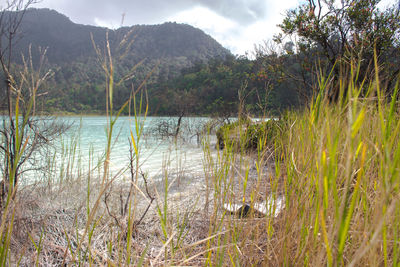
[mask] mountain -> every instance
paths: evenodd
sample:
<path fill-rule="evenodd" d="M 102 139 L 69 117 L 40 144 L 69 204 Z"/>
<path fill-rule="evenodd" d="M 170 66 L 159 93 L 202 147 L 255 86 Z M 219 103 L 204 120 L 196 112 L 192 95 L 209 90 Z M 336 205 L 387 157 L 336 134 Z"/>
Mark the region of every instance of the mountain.
<path fill-rule="evenodd" d="M 199 29 L 189 25 L 170 22 L 158 25 L 136 25 L 129 27 L 122 27 L 116 30 L 74 23 L 67 17 L 51 9 L 28 9 L 24 15 L 22 22 L 19 28 L 19 37 L 14 47 L 14 62 L 22 63 L 21 53 L 27 58 L 30 46 L 34 64 L 40 56 L 39 48 L 47 48 L 46 56 L 48 68 L 52 69 L 54 74 L 47 84 L 47 94 L 43 101 L 43 107 L 51 111 L 63 111 L 82 112 L 105 111 L 105 77 L 94 48 L 94 43 L 104 53 L 107 37 L 109 42 L 113 56 L 116 80 L 128 74 L 136 64 L 141 63 L 129 80 L 118 84 L 114 90 L 114 106 L 118 107 L 129 98 L 132 88 L 137 88 L 151 72 L 151 77 L 147 81 L 149 97 L 157 94 L 164 89 L 158 85 L 175 78 L 180 75 L 182 70 L 207 62 L 212 59 L 223 59 L 227 57 L 232 57 L 231 53 L 211 37 Z M 11 12 L 5 16 L 12 16 L 16 14 Z"/>
<path fill-rule="evenodd" d="M 107 31 L 110 43 L 116 45 L 129 33 L 128 40 L 133 42 L 127 53 L 131 60 L 144 59 L 180 58 L 184 57 L 191 63 L 217 57 L 223 57 L 231 53 L 228 50 L 222 47 L 219 43 L 199 29 L 185 24 L 172 23 L 170 22 L 158 25 L 137 25 L 130 27 L 122 27 L 116 30 L 112 30 L 105 28 L 73 23 L 69 18 L 53 10 L 47 9 L 29 9 L 24 16 L 20 30 L 22 38 L 17 45 L 17 49 L 26 53 L 30 43 L 34 50 L 38 47 L 48 47 L 47 57 L 50 63 L 56 64 L 74 61 L 90 56 L 94 56 L 94 50 L 91 38 L 92 35 L 96 44 L 103 45 L 106 37 Z"/>

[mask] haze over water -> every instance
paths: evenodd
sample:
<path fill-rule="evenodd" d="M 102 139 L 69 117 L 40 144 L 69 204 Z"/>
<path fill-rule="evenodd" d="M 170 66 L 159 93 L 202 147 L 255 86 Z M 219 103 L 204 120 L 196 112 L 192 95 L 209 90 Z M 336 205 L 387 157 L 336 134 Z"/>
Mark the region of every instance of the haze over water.
<path fill-rule="evenodd" d="M 199 175 L 203 174 L 203 153 L 200 142 L 196 134 L 209 118 L 183 118 L 180 132 L 181 136 L 175 143 L 173 138 L 166 138 L 157 133 L 157 129 L 165 127 L 168 122 L 172 125 L 176 124 L 177 118 L 157 117 L 148 117 L 144 120 L 141 118 L 144 127 L 139 143 L 140 156 L 139 157 L 140 171 L 146 174 L 152 179 L 159 179 L 164 175 L 163 170 L 168 169 L 168 173 L 173 175 L 182 171 L 186 174 Z M 60 138 L 55 144 L 56 150 L 53 163 L 49 163 L 58 175 L 62 171 L 65 176 L 67 167 L 73 162 L 76 171 L 78 168 L 83 176 L 90 169 L 94 172 L 103 171 L 103 164 L 107 143 L 107 116 L 78 116 L 76 117 L 60 117 L 56 119 L 72 124 L 71 128 L 65 133 Z M 120 117 L 114 126 L 110 162 L 110 170 L 111 176 L 121 172 L 129 177 L 130 155 L 130 147 L 131 131 L 136 139 L 135 123 L 134 118 Z M 28 172 L 27 177 L 33 177 Z M 51 179 L 60 179 L 56 176 Z"/>

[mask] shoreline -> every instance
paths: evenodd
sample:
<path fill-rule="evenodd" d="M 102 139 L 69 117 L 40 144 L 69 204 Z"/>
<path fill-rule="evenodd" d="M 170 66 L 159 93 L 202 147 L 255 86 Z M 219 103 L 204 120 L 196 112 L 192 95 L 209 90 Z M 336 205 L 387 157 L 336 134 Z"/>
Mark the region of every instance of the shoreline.
<path fill-rule="evenodd" d="M 83 249 L 87 246 L 88 236 L 84 237 L 85 226 L 88 219 L 87 208 L 91 209 L 95 206 L 96 200 L 100 197 L 99 207 L 96 213 L 99 218 L 93 233 L 92 248 L 101 253 L 106 253 L 107 247 L 103 245 L 106 240 L 113 240 L 116 245 L 119 234 L 126 235 L 127 227 L 127 216 L 120 214 L 121 196 L 124 202 L 128 193 L 130 179 L 114 180 L 102 197 L 101 172 L 97 178 L 93 177 L 88 180 L 83 177 L 53 184 L 44 182 L 22 188 L 19 195 L 22 207 L 19 214 L 15 219 L 16 224 L 15 231 L 19 233 L 29 233 L 33 236 L 40 237 L 40 231 L 46 231 L 46 238 L 43 248 L 42 255 L 53 255 L 52 261 L 59 262 L 68 250 L 68 242 L 74 242 L 79 243 L 80 238 L 84 238 Z M 179 242 L 181 247 L 189 247 L 193 244 L 200 243 L 194 249 L 200 253 L 204 250 L 204 241 L 207 237 L 213 216 L 219 216 L 221 221 L 239 220 L 235 215 L 225 214 L 224 207 L 215 193 L 209 172 L 204 170 L 203 175 L 187 172 L 166 174 L 169 183 L 165 184 L 165 178 L 155 180 L 147 178 L 148 189 L 140 176 L 136 196 L 137 204 L 134 214 L 135 222 L 141 220 L 139 224 L 134 226 L 133 241 L 137 251 L 147 251 L 146 260 L 157 266 L 165 264 L 168 260 L 163 253 L 164 249 L 163 215 L 168 221 L 168 234 L 173 236 L 177 234 L 174 229 L 183 223 L 184 234 Z M 258 187 L 256 198 L 267 198 L 271 186 L 265 185 L 259 189 L 260 175 L 258 175 L 254 156 L 248 156 L 243 159 L 245 164 L 238 159 L 231 169 L 230 174 L 233 184 L 231 201 L 237 203 L 242 202 L 242 184 L 243 175 L 248 175 L 248 183 L 246 195 L 246 199 L 250 201 L 253 190 Z M 24 251 L 29 245 L 29 239 L 21 235 L 19 239 L 13 239 L 15 251 Z M 273 172 L 273 165 L 266 165 L 261 172 L 264 183 Z M 264 222 L 266 219 L 244 219 L 242 223 L 251 222 Z M 28 252 L 21 262 L 29 265 L 31 257 Z M 202 263 L 202 258 L 191 260 L 192 265 Z M 70 262 L 74 259 L 68 254 L 66 262 Z M 211 184 L 207 194 L 207 183 Z M 22 203 L 32 203 L 27 206 Z"/>

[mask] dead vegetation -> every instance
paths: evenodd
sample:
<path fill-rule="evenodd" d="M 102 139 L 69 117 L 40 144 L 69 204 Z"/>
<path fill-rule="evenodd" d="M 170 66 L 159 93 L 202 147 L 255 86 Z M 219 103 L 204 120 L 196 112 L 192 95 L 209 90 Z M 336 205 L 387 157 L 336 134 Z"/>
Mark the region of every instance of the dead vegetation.
<path fill-rule="evenodd" d="M 88 185 L 88 179 L 69 179 L 62 183 L 30 185 L 20 189 L 16 203 L 13 234 L 11 245 L 11 256 L 13 264 L 24 266 L 31 266 L 37 263 L 42 266 L 75 265 L 79 263 L 99 265 L 114 264 L 127 264 L 127 244 L 132 254 L 131 263 L 142 261 L 144 265 L 156 266 L 177 264 L 188 265 L 203 265 L 209 258 L 207 244 L 210 240 L 210 231 L 215 232 L 215 236 L 231 235 L 229 227 L 232 222 L 252 231 L 241 231 L 237 238 L 246 240 L 249 234 L 255 234 L 265 228 L 265 219 L 255 218 L 240 219 L 229 215 L 220 207 L 211 206 L 208 213 L 205 209 L 206 191 L 204 177 L 192 176 L 188 173 L 177 176 L 166 184 L 164 179 L 156 181 L 140 181 L 137 193 L 137 203 L 130 245 L 127 240 L 128 220 L 129 214 L 124 214 L 120 209 L 126 205 L 122 198 L 129 195 L 130 183 L 121 179 L 114 181 L 107 192 L 103 193 L 101 204 L 98 208 L 91 232 L 85 236 L 84 231 L 88 218 L 88 207 L 93 206 L 101 191 L 101 185 L 95 177 L 91 177 Z M 247 169 L 251 176 L 247 194 L 248 198 L 257 190 L 259 199 L 266 193 L 265 183 L 257 182 L 257 173 L 254 166 Z M 242 197 L 240 182 L 246 173 L 246 168 L 237 166 L 231 170 L 232 179 L 237 179 L 236 185 L 230 189 L 234 200 L 239 202 Z M 246 244 L 243 252 L 252 257 L 243 256 L 242 262 L 253 262 L 263 250 L 261 239 L 254 245 L 261 246 L 257 254 L 247 254 L 247 250 L 253 250 Z M 162 222 L 164 209 L 165 200 L 167 202 L 165 227 Z M 214 229 L 215 223 L 222 222 L 219 230 Z M 214 197 L 210 196 L 209 201 L 214 204 Z M 216 192 L 209 192 L 212 196 Z"/>

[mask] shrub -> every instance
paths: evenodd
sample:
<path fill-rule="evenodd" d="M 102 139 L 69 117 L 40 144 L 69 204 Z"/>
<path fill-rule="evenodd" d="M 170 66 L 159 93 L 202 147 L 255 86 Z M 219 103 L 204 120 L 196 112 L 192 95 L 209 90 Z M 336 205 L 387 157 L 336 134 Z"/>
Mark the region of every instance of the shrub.
<path fill-rule="evenodd" d="M 227 123 L 220 127 L 216 133 L 217 137 L 217 145 L 221 150 L 226 146 L 232 146 L 236 149 L 241 147 L 246 150 L 250 150 L 257 149 L 261 145 L 262 147 L 274 145 L 274 141 L 277 135 L 281 133 L 282 127 L 282 121 L 280 120 L 270 119 L 266 121 L 259 122 L 255 122 L 247 118 L 238 120 L 232 123 Z"/>

